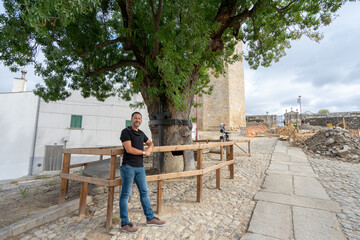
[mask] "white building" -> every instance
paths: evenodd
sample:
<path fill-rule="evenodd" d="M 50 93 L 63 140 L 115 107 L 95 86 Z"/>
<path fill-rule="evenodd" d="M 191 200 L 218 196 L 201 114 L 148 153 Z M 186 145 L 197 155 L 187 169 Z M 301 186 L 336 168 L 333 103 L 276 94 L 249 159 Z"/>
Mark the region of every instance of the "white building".
<path fill-rule="evenodd" d="M 14 79 L 14 85 L 23 86 L 22 90 L 14 88 L 12 93 L 0 93 L 0 127 L 1 131 L 0 142 L 0 180 L 17 178 L 22 176 L 38 174 L 46 170 L 60 170 L 62 158 L 62 148 L 107 146 L 112 145 L 122 145 L 119 138 L 122 129 L 130 123 L 131 113 L 135 111 L 141 112 L 143 116 L 143 123 L 141 128 L 150 139 L 151 135 L 148 125 L 148 115 L 146 109 L 131 109 L 128 104 L 143 100 L 140 95 L 134 96 L 131 102 L 127 102 L 117 97 L 111 97 L 103 102 L 98 101 L 92 97 L 84 99 L 77 91 L 72 92 L 71 96 L 64 101 L 51 102 L 47 103 L 30 92 L 23 91 L 26 84 L 23 73 L 22 79 Z M 96 156 L 73 155 L 71 163 L 76 163 L 99 159 Z M 19 80 L 25 81 L 22 85 Z"/>

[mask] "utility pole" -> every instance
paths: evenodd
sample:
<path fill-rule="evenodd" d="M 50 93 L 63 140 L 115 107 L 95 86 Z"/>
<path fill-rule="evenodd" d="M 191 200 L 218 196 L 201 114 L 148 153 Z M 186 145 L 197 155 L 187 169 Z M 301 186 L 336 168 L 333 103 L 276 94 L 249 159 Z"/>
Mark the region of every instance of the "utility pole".
<path fill-rule="evenodd" d="M 197 106 L 198 101 L 198 97 L 196 94 L 196 135 L 195 139 L 197 142 L 198 138 L 198 104 Z"/>
<path fill-rule="evenodd" d="M 297 102 L 298 100 L 298 102 L 300 105 L 300 125 L 302 125 L 302 116 L 301 103 L 301 96 L 299 96 Z"/>

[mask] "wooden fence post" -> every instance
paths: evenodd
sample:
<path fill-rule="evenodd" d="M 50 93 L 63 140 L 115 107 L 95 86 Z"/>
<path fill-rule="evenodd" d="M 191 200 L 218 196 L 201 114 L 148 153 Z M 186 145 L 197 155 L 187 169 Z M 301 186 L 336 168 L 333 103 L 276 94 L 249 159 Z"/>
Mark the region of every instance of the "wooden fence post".
<path fill-rule="evenodd" d="M 226 161 L 232 160 L 230 158 L 230 146 L 226 146 Z M 230 166 L 229 164 L 228 169 L 230 172 Z"/>
<path fill-rule="evenodd" d="M 107 209 L 106 228 L 108 229 L 111 227 L 112 221 L 113 208 L 114 192 L 114 186 L 110 186 L 108 190 L 108 198 Z M 115 179 L 116 161 L 116 155 L 111 155 L 110 165 L 109 180 L 111 180 Z"/>
<path fill-rule="evenodd" d="M 157 182 L 157 212 L 159 215 L 162 209 L 162 186 L 163 182 L 164 181 L 160 180 L 158 181 Z"/>
<path fill-rule="evenodd" d="M 81 182 L 80 198 L 79 203 L 79 215 L 80 217 L 85 216 L 86 208 L 86 199 L 87 195 L 88 183 L 86 182 Z"/>
<path fill-rule="evenodd" d="M 229 161 L 234 159 L 234 150 L 233 145 L 231 145 L 226 147 L 226 160 Z M 234 164 L 229 165 L 228 167 L 230 174 L 230 179 L 234 179 Z"/>
<path fill-rule="evenodd" d="M 202 175 L 198 175 L 197 178 L 197 201 L 200 202 L 202 201 Z M 198 149 L 197 152 L 197 169 L 200 170 L 202 169 L 202 155 L 203 151 L 202 149 Z"/>
<path fill-rule="evenodd" d="M 60 193 L 59 200 L 59 204 L 63 204 L 65 201 L 65 197 L 67 192 L 68 184 L 68 179 L 61 178 Z M 63 161 L 62 172 L 63 173 L 69 174 L 70 166 L 69 168 L 70 164 L 71 154 L 69 153 L 64 153 Z"/>
<path fill-rule="evenodd" d="M 230 148 L 230 157 L 229 155 L 230 159 L 228 160 L 234 160 L 234 146 L 233 145 L 229 146 Z M 232 165 L 229 165 L 230 169 L 230 179 L 234 179 L 234 164 L 230 164 Z"/>
<path fill-rule="evenodd" d="M 250 145 L 250 139 L 248 142 L 248 150 L 249 156 L 251 156 Z"/>
<path fill-rule="evenodd" d="M 221 169 L 219 168 L 220 169 L 216 169 L 216 188 L 220 190 L 220 186 L 221 176 Z"/>
<path fill-rule="evenodd" d="M 224 151 L 223 150 L 223 146 L 220 146 L 220 153 L 221 159 L 219 160 L 223 161 L 223 155 Z"/>

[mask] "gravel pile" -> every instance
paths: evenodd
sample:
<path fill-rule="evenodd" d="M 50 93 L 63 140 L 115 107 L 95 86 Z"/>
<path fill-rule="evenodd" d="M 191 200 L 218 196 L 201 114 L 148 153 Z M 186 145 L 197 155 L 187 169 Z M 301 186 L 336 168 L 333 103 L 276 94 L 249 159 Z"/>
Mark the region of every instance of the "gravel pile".
<path fill-rule="evenodd" d="M 302 147 L 308 152 L 325 156 L 330 156 L 335 157 L 343 161 L 356 163 L 360 163 L 360 138 L 354 135 L 352 135 L 346 130 L 339 128 L 327 128 L 318 131 L 315 135 L 305 140 Z"/>
<path fill-rule="evenodd" d="M 325 128 L 326 127 L 319 126 L 315 126 L 307 124 L 302 124 L 301 126 L 300 124 L 300 129 L 302 130 L 306 130 L 317 131 Z"/>

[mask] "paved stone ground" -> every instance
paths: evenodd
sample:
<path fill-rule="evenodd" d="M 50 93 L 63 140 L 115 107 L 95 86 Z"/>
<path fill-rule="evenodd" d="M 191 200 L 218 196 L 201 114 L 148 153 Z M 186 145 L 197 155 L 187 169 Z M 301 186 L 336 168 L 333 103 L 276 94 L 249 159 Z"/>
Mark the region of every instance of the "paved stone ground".
<path fill-rule="evenodd" d="M 119 209 L 117 205 L 119 194 L 115 195 L 114 223 L 113 228 L 109 233 L 105 228 L 107 194 L 103 194 L 95 196 L 92 203 L 88 206 L 89 213 L 86 217 L 81 219 L 75 213 L 35 228 L 10 239 L 89 239 L 170 239 L 239 239 L 246 231 L 255 205 L 254 196 L 258 191 L 263 182 L 265 175 L 265 171 L 268 167 L 277 140 L 273 138 L 253 138 L 251 141 L 252 157 L 236 157 L 235 176 L 234 180 L 229 179 L 229 172 L 226 167 L 221 170 L 221 190 L 215 189 L 215 171 L 203 176 L 203 200 L 200 204 L 196 202 L 196 178 L 191 178 L 163 181 L 163 213 L 159 216 L 167 221 L 166 226 L 160 228 L 156 227 L 146 227 L 145 218 L 142 212 L 137 189 L 133 187 L 133 194 L 129 201 L 129 219 L 141 228 L 137 233 L 130 234 L 122 232 L 119 228 Z M 204 167 L 219 163 L 219 155 L 209 154 L 204 154 Z M 149 185 L 151 203 L 156 204 L 156 183 L 152 181 Z M 241 152 L 235 146 L 235 154 Z M 157 209 L 154 204 L 153 209 Z"/>
<path fill-rule="evenodd" d="M 339 220 L 348 239 L 353 240 L 360 240 L 360 164 L 350 163 L 327 159 L 317 158 L 309 158 L 311 165 L 316 173 L 319 175 L 319 179 L 323 187 L 324 187 L 331 198 L 340 204 L 342 212 L 337 214 L 338 220 Z"/>
<path fill-rule="evenodd" d="M 341 210 L 339 204 L 329 198 L 328 194 L 318 180 L 318 175 L 314 173 L 312 168 L 306 155 L 298 148 L 289 147 L 287 143 L 278 141 L 272 157 L 270 166 L 266 172 L 266 177 L 262 189 L 255 195 L 256 205 L 247 234 L 240 239 L 245 240 L 264 240 L 281 239 L 285 240 L 289 239 L 304 240 L 344 240 L 346 239 L 336 216 Z"/>

